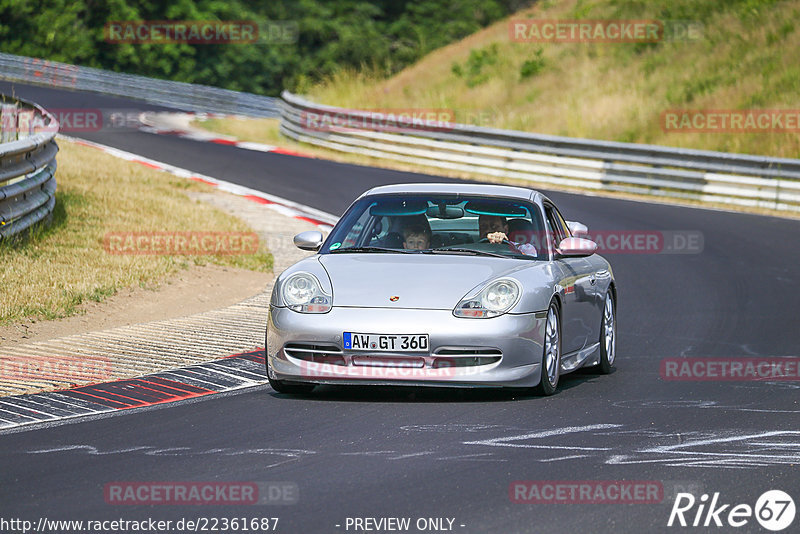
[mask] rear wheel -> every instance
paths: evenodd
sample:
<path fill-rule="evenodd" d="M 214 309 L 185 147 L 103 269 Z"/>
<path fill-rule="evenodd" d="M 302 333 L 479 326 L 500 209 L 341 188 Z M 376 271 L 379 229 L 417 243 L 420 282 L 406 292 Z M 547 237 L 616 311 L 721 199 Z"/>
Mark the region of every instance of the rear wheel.
<path fill-rule="evenodd" d="M 541 377 L 539 385 L 534 388 L 535 392 L 540 395 L 551 395 L 555 393 L 559 382 L 561 358 L 561 332 L 558 308 L 555 302 L 551 302 L 547 312 L 545 328 L 541 369 Z"/>
<path fill-rule="evenodd" d="M 605 298 L 601 322 L 600 343 L 600 362 L 594 367 L 597 371 L 603 374 L 609 374 L 612 370 L 614 365 L 616 353 L 616 335 L 615 302 L 610 289 Z"/>

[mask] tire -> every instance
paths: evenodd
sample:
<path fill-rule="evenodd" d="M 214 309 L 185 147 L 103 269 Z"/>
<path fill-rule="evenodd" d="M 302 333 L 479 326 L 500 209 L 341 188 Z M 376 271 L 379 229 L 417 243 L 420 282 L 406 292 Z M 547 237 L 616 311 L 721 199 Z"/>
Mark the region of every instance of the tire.
<path fill-rule="evenodd" d="M 534 392 L 539 395 L 546 396 L 554 394 L 557 389 L 560 375 L 561 355 L 561 331 L 559 311 L 558 307 L 555 302 L 551 302 L 547 314 L 545 328 L 541 366 L 541 374 L 540 383 L 534 388 Z"/>
<path fill-rule="evenodd" d="M 598 372 L 602 374 L 610 374 L 614 366 L 616 355 L 616 304 L 610 288 L 605 297 L 601 320 L 600 339 L 600 363 L 592 367 Z"/>
<path fill-rule="evenodd" d="M 273 390 L 282 394 L 306 394 L 311 392 L 316 386 L 312 384 L 288 383 L 285 381 L 268 378 L 269 383 Z"/>
<path fill-rule="evenodd" d="M 268 381 L 273 390 L 278 393 L 285 394 L 306 394 L 311 392 L 315 388 L 314 384 L 293 383 L 273 378 L 274 373 L 271 371 L 268 360 L 266 356 L 265 361 Z"/>

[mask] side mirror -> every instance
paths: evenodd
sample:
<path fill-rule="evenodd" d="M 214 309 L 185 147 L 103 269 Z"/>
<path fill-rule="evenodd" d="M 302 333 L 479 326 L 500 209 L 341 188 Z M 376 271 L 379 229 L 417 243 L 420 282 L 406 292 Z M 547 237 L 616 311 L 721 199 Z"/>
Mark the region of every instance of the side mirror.
<path fill-rule="evenodd" d="M 587 239 L 574 237 L 564 239 L 560 242 L 556 252 L 563 257 L 581 257 L 590 256 L 597 251 L 597 244 L 593 241 Z"/>
<path fill-rule="evenodd" d="M 306 231 L 296 235 L 293 239 L 294 245 L 303 250 L 314 251 L 318 251 L 321 247 L 323 243 L 323 236 L 322 232 L 314 230 Z"/>
<path fill-rule="evenodd" d="M 588 227 L 580 222 L 574 221 L 566 221 L 568 227 L 574 238 L 575 237 L 588 237 Z"/>

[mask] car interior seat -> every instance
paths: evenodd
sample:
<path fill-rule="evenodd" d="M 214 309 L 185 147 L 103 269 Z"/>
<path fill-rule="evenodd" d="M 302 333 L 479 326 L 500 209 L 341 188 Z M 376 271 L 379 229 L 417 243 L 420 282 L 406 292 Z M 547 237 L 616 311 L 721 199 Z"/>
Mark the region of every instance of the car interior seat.
<path fill-rule="evenodd" d="M 516 218 L 508 220 L 508 237 L 509 241 L 520 244 L 532 244 L 538 248 L 539 243 L 537 241 L 535 234 L 534 226 L 532 222 L 526 219 L 520 218 Z"/>
<path fill-rule="evenodd" d="M 396 232 L 388 232 L 381 240 L 379 246 L 386 248 L 400 249 L 404 248 L 403 247 L 404 240 L 402 235 Z"/>

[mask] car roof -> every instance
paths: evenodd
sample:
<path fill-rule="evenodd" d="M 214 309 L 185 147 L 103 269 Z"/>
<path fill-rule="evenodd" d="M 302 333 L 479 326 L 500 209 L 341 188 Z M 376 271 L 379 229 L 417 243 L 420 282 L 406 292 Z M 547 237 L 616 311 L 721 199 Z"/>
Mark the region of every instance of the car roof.
<path fill-rule="evenodd" d="M 529 201 L 534 199 L 538 192 L 527 188 L 502 185 L 470 183 L 406 183 L 404 184 L 395 184 L 376 187 L 365 192 L 359 198 L 370 195 L 411 193 L 436 194 L 459 194 L 480 195 L 486 197 L 500 197 L 511 198 Z"/>

